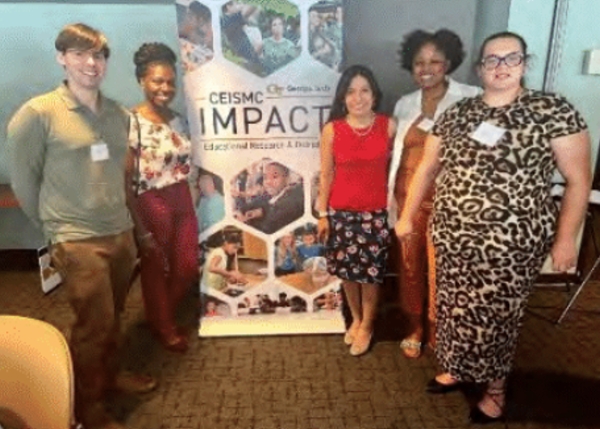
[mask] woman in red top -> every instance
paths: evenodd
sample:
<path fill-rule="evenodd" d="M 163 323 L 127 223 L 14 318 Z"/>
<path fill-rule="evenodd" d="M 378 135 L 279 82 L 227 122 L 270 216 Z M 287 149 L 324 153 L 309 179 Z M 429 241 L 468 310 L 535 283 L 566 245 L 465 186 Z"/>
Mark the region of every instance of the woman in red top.
<path fill-rule="evenodd" d="M 328 270 L 341 279 L 352 318 L 352 322 L 343 341 L 350 346 L 350 355 L 358 356 L 368 351 L 372 336 L 380 285 L 386 267 L 390 236 L 387 226 L 387 185 L 391 143 L 396 130 L 395 122 L 384 115 L 375 113 L 381 99 L 381 92 L 371 71 L 364 66 L 356 65 L 347 69 L 342 75 L 338 84 L 328 123 L 323 128 L 321 138 L 321 167 L 319 197 L 317 206 L 319 213 L 318 229 L 320 238 L 327 241 Z"/>

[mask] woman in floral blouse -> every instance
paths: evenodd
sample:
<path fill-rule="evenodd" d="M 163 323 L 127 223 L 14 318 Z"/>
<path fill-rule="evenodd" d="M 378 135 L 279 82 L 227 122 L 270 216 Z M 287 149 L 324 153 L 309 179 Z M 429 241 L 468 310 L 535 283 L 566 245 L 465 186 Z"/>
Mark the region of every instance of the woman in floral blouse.
<path fill-rule="evenodd" d="M 141 285 L 146 314 L 151 330 L 167 350 L 184 353 L 188 347 L 187 337 L 175 324 L 175 315 L 177 307 L 198 275 L 198 230 L 189 183 L 195 183 L 191 173 L 198 170 L 191 164 L 191 146 L 185 121 L 181 116 L 169 108 L 176 92 L 175 71 L 176 56 L 170 48 L 160 43 L 145 43 L 135 53 L 136 76 L 145 96 L 145 101 L 133 109 L 130 132 L 130 147 L 127 165 L 128 181 L 132 185 L 128 190 L 128 203 L 135 225 L 141 256 Z"/>

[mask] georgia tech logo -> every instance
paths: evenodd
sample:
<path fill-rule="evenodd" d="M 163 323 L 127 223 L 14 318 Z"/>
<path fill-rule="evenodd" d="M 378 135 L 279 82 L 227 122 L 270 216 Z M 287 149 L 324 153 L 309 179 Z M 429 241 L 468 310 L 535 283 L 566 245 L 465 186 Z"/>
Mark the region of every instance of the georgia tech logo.
<path fill-rule="evenodd" d="M 276 84 L 271 84 L 267 86 L 266 91 L 269 94 L 280 96 L 282 95 L 285 88 Z"/>

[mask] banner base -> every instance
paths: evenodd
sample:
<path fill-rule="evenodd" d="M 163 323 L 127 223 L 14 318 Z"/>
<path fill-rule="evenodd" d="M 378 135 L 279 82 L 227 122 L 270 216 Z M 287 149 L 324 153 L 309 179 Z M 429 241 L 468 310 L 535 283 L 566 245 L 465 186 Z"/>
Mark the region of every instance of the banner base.
<path fill-rule="evenodd" d="M 249 336 L 311 334 L 332 334 L 345 332 L 345 326 L 343 318 L 339 310 L 330 312 L 308 313 L 295 313 L 287 315 L 246 315 L 233 318 L 217 317 L 203 318 L 198 332 L 200 337 L 239 336 Z"/>

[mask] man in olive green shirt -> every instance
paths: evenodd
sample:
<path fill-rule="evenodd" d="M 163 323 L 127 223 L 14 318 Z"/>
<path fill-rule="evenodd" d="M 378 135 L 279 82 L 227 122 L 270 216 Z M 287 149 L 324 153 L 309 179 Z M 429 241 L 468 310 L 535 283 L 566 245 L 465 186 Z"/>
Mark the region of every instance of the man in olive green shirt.
<path fill-rule="evenodd" d="M 117 372 L 119 362 L 115 360 L 119 342 L 119 320 L 128 291 L 136 254 L 131 222 L 125 203 L 124 170 L 128 131 L 128 115 L 121 106 L 101 94 L 99 89 L 105 75 L 109 50 L 105 35 L 84 24 L 72 24 L 63 28 L 55 42 L 58 63 L 63 66 L 66 79 L 57 89 L 29 100 L 15 113 L 8 126 L 11 184 L 23 210 L 35 225 L 41 228 L 51 245 L 52 258 L 63 277 L 69 301 L 77 317 L 72 328 L 70 345 L 74 364 L 76 387 L 76 417 L 88 429 L 123 429 L 105 410 L 105 395 L 110 389 L 119 388 L 140 393 L 152 389 L 156 383 L 152 378 Z"/>

